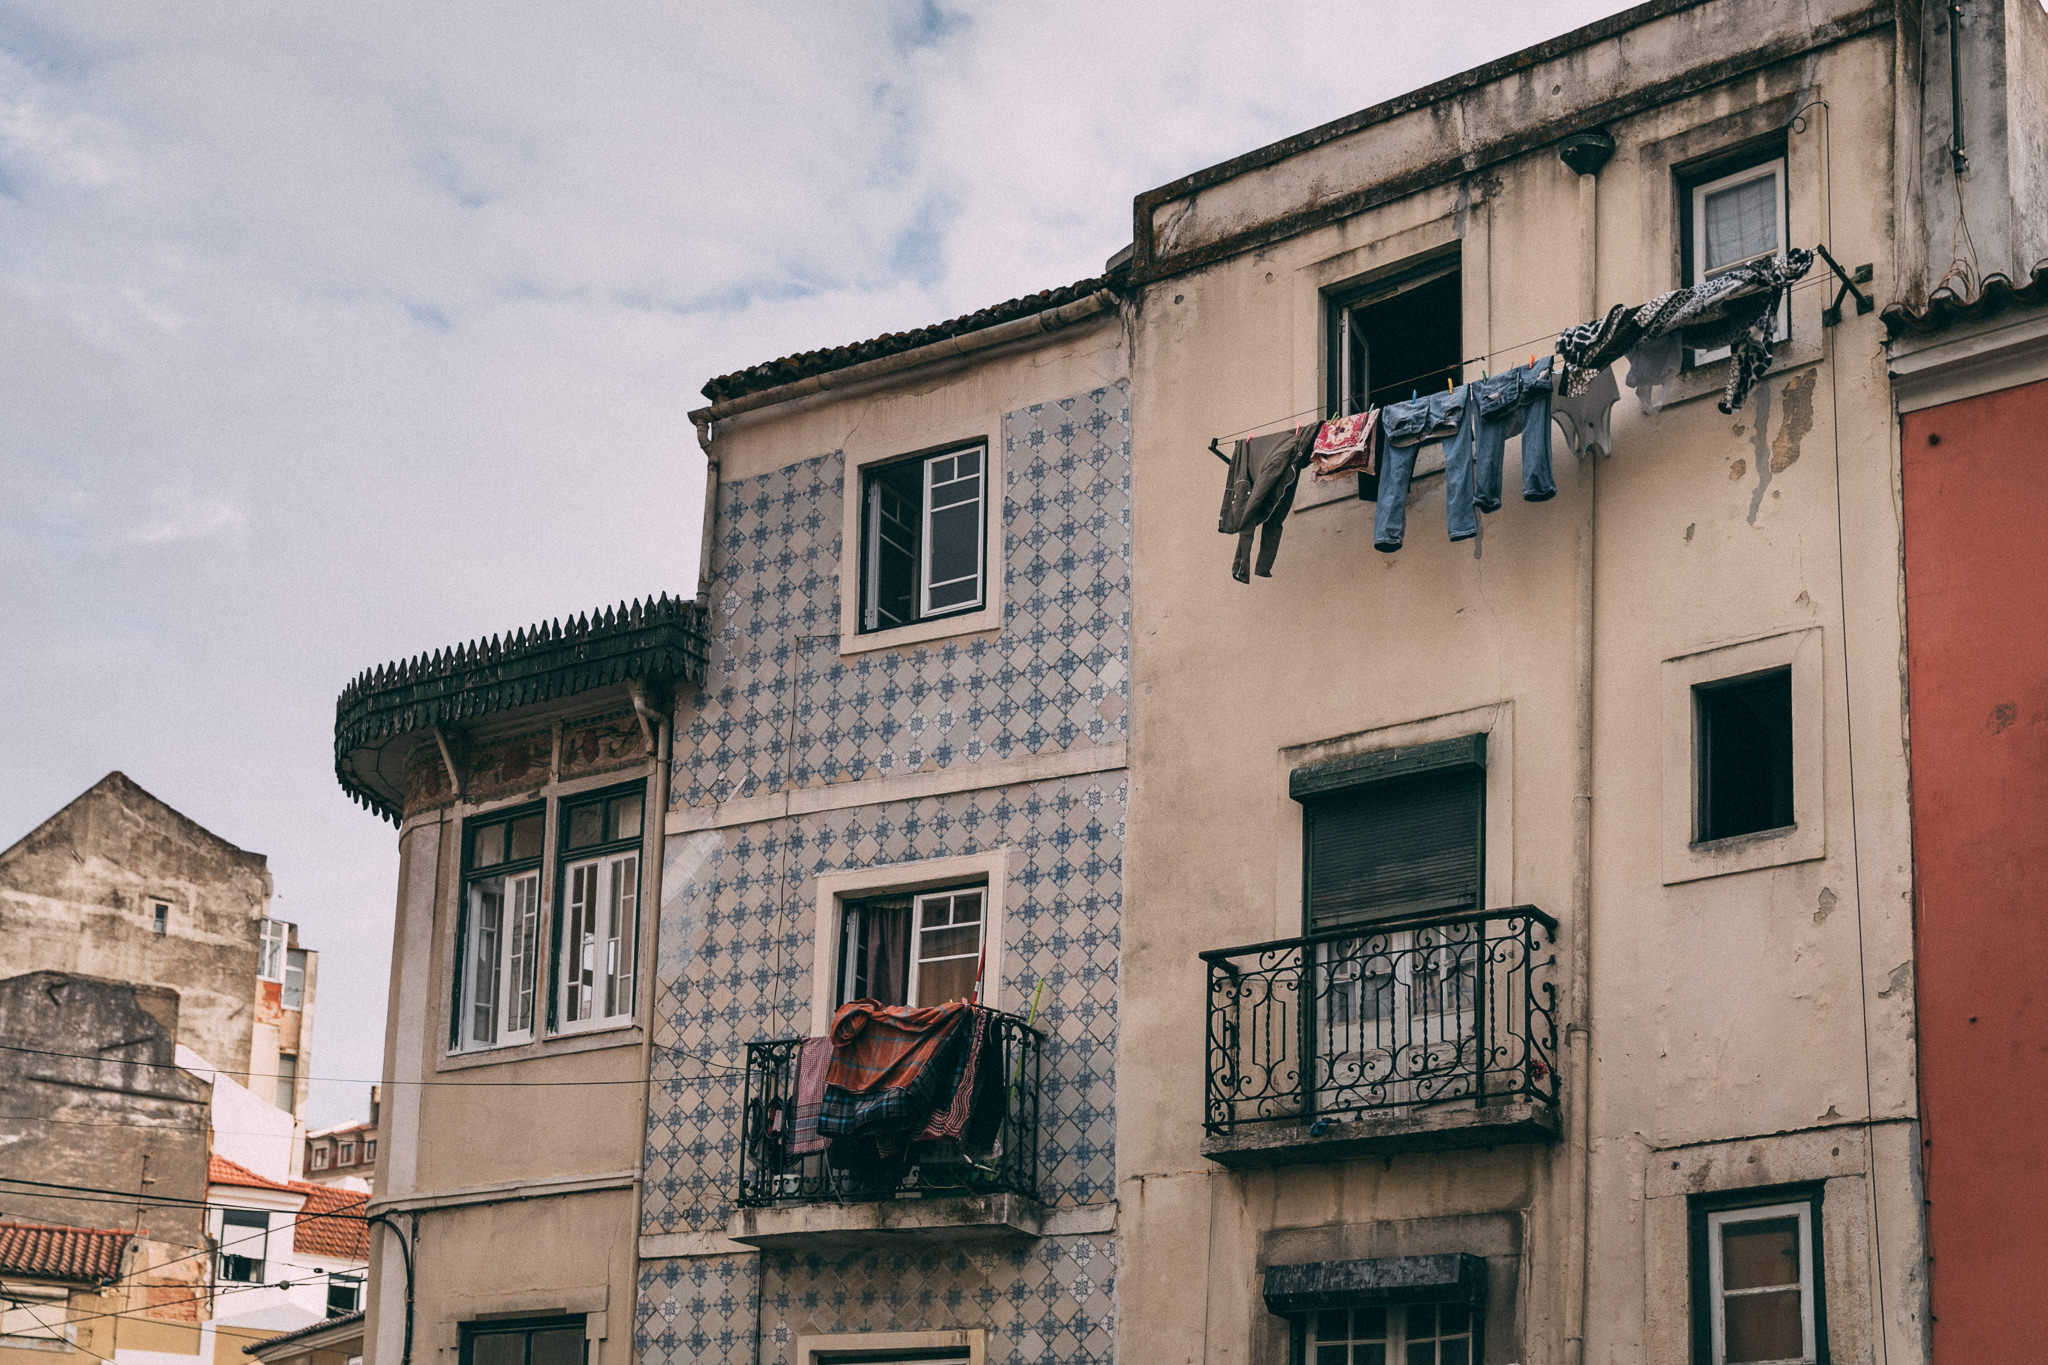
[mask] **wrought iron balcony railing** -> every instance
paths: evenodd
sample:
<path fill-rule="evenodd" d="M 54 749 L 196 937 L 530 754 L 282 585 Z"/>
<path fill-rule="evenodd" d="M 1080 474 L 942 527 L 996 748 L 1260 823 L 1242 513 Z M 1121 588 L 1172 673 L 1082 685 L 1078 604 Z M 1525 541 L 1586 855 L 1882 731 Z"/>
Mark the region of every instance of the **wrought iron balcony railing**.
<path fill-rule="evenodd" d="M 1528 907 L 1388 921 L 1200 954 L 1208 967 L 1206 1130 L 1218 1137 L 1259 1125 L 1361 1119 L 1452 1102 L 1485 1107 L 1521 1098 L 1556 1105 L 1554 952 L 1556 923 L 1549 915 Z"/>
<path fill-rule="evenodd" d="M 999 1011 L 989 1011 L 992 1027 L 983 1046 L 997 1048 L 1002 1088 L 992 1101 L 1003 1108 L 993 1120 L 994 1143 L 977 1149 L 960 1142 L 914 1143 L 907 1164 L 881 1171 L 856 1167 L 831 1150 L 805 1154 L 791 1152 L 802 1038 L 748 1043 L 744 1083 L 738 1205 L 756 1208 L 790 1204 L 1009 1193 L 1035 1200 L 1038 1196 L 1038 1149 L 1042 1032 L 1022 1019 Z"/>

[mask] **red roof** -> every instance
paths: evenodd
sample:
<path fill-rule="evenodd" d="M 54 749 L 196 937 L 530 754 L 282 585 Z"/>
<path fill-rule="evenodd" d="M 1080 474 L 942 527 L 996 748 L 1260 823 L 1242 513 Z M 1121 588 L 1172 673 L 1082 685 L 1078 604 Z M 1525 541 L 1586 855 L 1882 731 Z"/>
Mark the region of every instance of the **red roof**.
<path fill-rule="evenodd" d="M 369 1233 L 365 1213 L 368 1195 L 362 1192 L 304 1181 L 294 1181 L 291 1188 L 306 1195 L 305 1203 L 294 1225 L 294 1252 L 336 1259 L 367 1262 L 369 1256 Z"/>
<path fill-rule="evenodd" d="M 87 1283 L 113 1282 L 120 1278 L 122 1258 L 132 1234 L 125 1231 L 0 1221 L 0 1273 Z"/>
<path fill-rule="evenodd" d="M 293 1186 L 263 1177 L 232 1161 L 216 1155 L 209 1155 L 208 1183 L 214 1185 L 267 1189 L 292 1193 Z"/>

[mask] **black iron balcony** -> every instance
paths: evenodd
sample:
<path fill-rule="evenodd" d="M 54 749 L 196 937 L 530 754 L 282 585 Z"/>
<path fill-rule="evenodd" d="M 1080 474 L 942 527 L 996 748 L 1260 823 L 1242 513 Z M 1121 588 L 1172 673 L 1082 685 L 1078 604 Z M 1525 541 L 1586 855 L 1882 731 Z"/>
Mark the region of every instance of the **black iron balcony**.
<path fill-rule="evenodd" d="M 913 1143 L 907 1164 L 881 1171 L 862 1169 L 836 1157 L 832 1150 L 803 1154 L 792 1153 L 801 1039 L 748 1043 L 737 1204 L 744 1210 L 781 1206 L 1009 1195 L 1036 1202 L 1038 1195 L 1038 1141 L 1042 1033 L 1021 1018 L 990 1010 L 992 1026 L 983 1047 L 998 1046 L 1002 1088 L 993 1101 L 1002 1111 L 969 1128 L 994 1128 L 994 1143 L 977 1149 L 955 1142 Z"/>
<path fill-rule="evenodd" d="M 1251 1165 L 1324 1160 L 1371 1152 L 1548 1140 L 1556 1135 L 1555 921 L 1538 909 L 1527 907 L 1386 921 L 1202 954 L 1208 973 L 1205 1153 L 1225 1165 Z"/>

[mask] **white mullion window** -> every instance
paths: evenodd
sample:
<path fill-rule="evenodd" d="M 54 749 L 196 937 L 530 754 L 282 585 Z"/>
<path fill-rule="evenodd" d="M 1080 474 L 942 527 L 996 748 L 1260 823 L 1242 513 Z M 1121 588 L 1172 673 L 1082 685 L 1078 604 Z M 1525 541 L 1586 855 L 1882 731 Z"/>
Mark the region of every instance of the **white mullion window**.
<path fill-rule="evenodd" d="M 637 790 L 625 793 L 612 792 L 565 805 L 562 838 L 565 861 L 559 964 L 556 976 L 560 1031 L 568 1032 L 627 1021 L 634 1015 L 644 792 Z"/>
<path fill-rule="evenodd" d="M 981 447 L 929 458 L 925 463 L 920 599 L 920 616 L 927 617 L 978 607 L 983 598 L 984 459 Z"/>
<path fill-rule="evenodd" d="M 1690 199 L 1693 283 L 1702 283 L 1733 268 L 1775 256 L 1785 250 L 1788 236 L 1785 158 L 1779 157 L 1692 187 Z M 1707 364 L 1728 357 L 1728 346 L 1692 351 L 1693 365 Z M 1783 341 L 1789 334 L 1789 300 L 1780 300 L 1774 340 Z"/>
<path fill-rule="evenodd" d="M 265 918 L 260 926 L 258 977 L 263 980 L 280 982 L 284 980 L 290 924 L 280 920 Z"/>
<path fill-rule="evenodd" d="M 474 821 L 468 832 L 468 876 L 465 886 L 453 1046 L 458 1051 L 526 1043 L 533 1039 L 536 959 L 539 937 L 543 813 L 530 809 L 515 816 Z"/>
<path fill-rule="evenodd" d="M 1811 1201 L 1712 1211 L 1707 1216 L 1708 1303 L 1713 1365 L 1811 1365 L 1818 1359 L 1814 1285 L 1812 1206 Z"/>
<path fill-rule="evenodd" d="M 908 998 L 913 1006 L 929 1006 L 972 996 L 983 947 L 985 890 L 974 888 L 917 895 L 913 907 Z"/>
<path fill-rule="evenodd" d="M 1475 1337 L 1476 1322 L 1469 1306 L 1457 1303 L 1418 1303 L 1329 1309 L 1310 1314 L 1306 1326 L 1305 1365 L 1479 1365 Z"/>

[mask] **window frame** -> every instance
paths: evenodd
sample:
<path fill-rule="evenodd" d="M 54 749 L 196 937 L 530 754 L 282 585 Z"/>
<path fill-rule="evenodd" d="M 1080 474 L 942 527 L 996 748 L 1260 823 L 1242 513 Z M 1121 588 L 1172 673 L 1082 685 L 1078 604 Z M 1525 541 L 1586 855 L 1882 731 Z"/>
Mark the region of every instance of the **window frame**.
<path fill-rule="evenodd" d="M 629 1025 L 637 1016 L 639 954 L 647 879 L 646 840 L 650 818 L 648 783 L 643 779 L 555 797 L 554 842 L 554 910 L 550 917 L 547 1028 L 550 1037 L 571 1036 Z M 571 873 L 589 864 L 616 877 L 615 864 L 629 854 L 633 860 L 632 910 L 629 936 L 621 942 L 622 967 L 598 975 L 592 990 L 608 989 L 622 981 L 627 999 L 623 1012 L 594 1014 L 586 1019 L 569 1020 L 564 1009 L 570 955 L 565 946 L 569 930 Z M 633 836 L 616 837 L 610 828 L 611 807 L 621 796 L 640 796 L 640 824 Z M 575 813 L 593 806 L 600 810 L 600 841 L 570 850 L 568 836 Z M 606 877 L 595 878 L 600 911 L 605 908 Z M 611 899 L 617 900 L 615 881 Z"/>
<path fill-rule="evenodd" d="M 1290 1365 L 1312 1365 L 1317 1344 L 1316 1331 L 1321 1313 L 1333 1311 L 1353 1313 L 1363 1309 L 1382 1309 L 1387 1315 L 1386 1333 L 1380 1340 L 1385 1343 L 1385 1359 L 1391 1365 L 1408 1360 L 1408 1313 L 1414 1307 L 1462 1307 L 1467 1313 L 1467 1327 L 1463 1333 L 1454 1333 L 1450 1339 L 1463 1338 L 1468 1344 L 1468 1365 L 1483 1365 L 1485 1312 L 1481 1304 L 1452 1299 L 1431 1299 L 1412 1302 L 1353 1303 L 1342 1308 L 1314 1310 L 1290 1314 Z M 1333 1344 L 1349 1345 L 1359 1343 L 1362 1339 L 1347 1332 L 1347 1342 Z M 1439 1343 L 1446 1338 L 1433 1334 L 1431 1340 Z"/>
<path fill-rule="evenodd" d="M 1312 920 L 1315 868 L 1314 845 L 1317 807 L 1386 783 L 1471 770 L 1478 786 L 1478 799 L 1474 833 L 1476 845 L 1472 904 L 1464 909 L 1397 910 L 1379 914 L 1367 914 L 1346 925 L 1325 927 L 1363 930 L 1367 925 L 1479 911 L 1486 909 L 1489 782 L 1487 774 L 1487 732 L 1482 730 L 1452 738 L 1372 751 L 1351 758 L 1297 767 L 1289 775 L 1289 795 L 1301 808 L 1301 893 L 1299 933 L 1319 933 Z"/>
<path fill-rule="evenodd" d="M 333 1316 L 355 1312 L 363 1308 L 363 1292 L 365 1277 L 359 1273 L 340 1271 L 327 1272 L 327 1316 Z M 350 1300 L 346 1307 L 337 1308 L 335 1304 L 336 1288 L 346 1288 L 350 1293 Z"/>
<path fill-rule="evenodd" d="M 362 1164 L 375 1164 L 377 1151 L 377 1138 L 369 1138 L 364 1141 Z"/>
<path fill-rule="evenodd" d="M 1712 699 L 1716 693 L 1758 683 L 1769 678 L 1783 677 L 1786 708 L 1786 780 L 1789 786 L 1797 766 L 1796 736 L 1792 722 L 1794 709 L 1792 667 L 1786 664 L 1692 684 L 1694 734 L 1693 741 L 1694 788 L 1693 843 L 1695 847 L 1731 840 L 1777 835 L 1796 829 L 1798 811 L 1788 792 L 1789 818 L 1781 823 L 1732 832 L 1709 832 L 1709 812 L 1714 786 Z"/>
<path fill-rule="evenodd" d="M 1790 208 L 1789 148 L 1781 135 L 1726 152 L 1676 170 L 1679 206 L 1681 286 L 1690 287 L 1726 270 L 1789 250 Z M 1705 197 L 1758 179 L 1761 173 L 1771 174 L 1775 182 L 1775 230 L 1778 242 L 1773 251 L 1731 261 L 1710 271 L 1706 264 Z M 1730 347 L 1697 348 L 1685 347 L 1684 368 L 1695 369 L 1728 359 Z M 1774 343 L 1790 340 L 1789 297 L 1779 303 Z"/>
<path fill-rule="evenodd" d="M 303 1010 L 308 952 L 302 949 L 287 948 L 280 997 L 281 1006 L 286 1009 Z"/>
<path fill-rule="evenodd" d="M 872 902 L 898 895 L 909 897 L 907 929 L 904 995 L 907 1006 L 917 1007 L 921 965 L 927 962 L 957 961 L 969 956 L 979 959 L 984 973 L 983 986 L 986 990 L 986 956 L 989 946 L 991 892 L 987 878 L 975 878 L 951 884 L 897 892 L 883 889 L 843 898 L 840 909 L 838 945 L 833 954 L 838 961 L 835 1009 L 853 1000 L 858 967 L 848 956 L 848 928 L 854 916 Z M 926 902 L 955 897 L 971 892 L 979 894 L 978 944 L 975 954 L 928 958 L 920 950 L 921 935 L 964 926 L 952 924 L 928 931 L 921 923 Z"/>
<path fill-rule="evenodd" d="M 260 921 L 259 932 L 257 975 L 258 980 L 282 983 L 286 956 L 289 949 L 291 923 L 266 916 Z"/>
<path fill-rule="evenodd" d="M 1457 277 L 1459 295 L 1457 356 L 1449 369 L 1462 371 L 1464 342 L 1462 251 L 1459 243 L 1437 249 L 1368 279 L 1329 286 L 1322 290 L 1322 347 L 1324 363 L 1323 406 L 1336 416 L 1348 416 L 1370 404 L 1372 394 L 1382 386 L 1373 384 L 1370 353 L 1366 354 L 1363 393 L 1354 393 L 1350 382 L 1352 349 L 1356 332 L 1353 322 L 1355 312 L 1376 307 L 1449 276 Z M 1406 377 L 1394 376 L 1391 382 L 1398 384 L 1412 379 L 1419 392 L 1431 391 L 1422 384 L 1439 371 L 1430 371 Z"/>
<path fill-rule="evenodd" d="M 591 1357 L 587 1318 L 582 1315 L 555 1315 L 542 1317 L 470 1320 L 458 1323 L 458 1365 L 474 1365 L 474 1341 L 482 1336 L 525 1334 L 528 1339 L 522 1353 L 521 1365 L 532 1365 L 532 1335 L 540 1332 L 574 1329 L 579 1333 L 583 1365 L 590 1365 Z"/>
<path fill-rule="evenodd" d="M 337 1143 L 336 1166 L 352 1165 L 356 1163 L 356 1145 L 354 1141 L 348 1140 Z"/>
<path fill-rule="evenodd" d="M 1719 1311 L 1720 1286 L 1723 1270 L 1718 1233 L 1730 1224 L 1796 1216 L 1799 1223 L 1801 1313 L 1805 1355 L 1790 1361 L 1772 1361 L 1765 1365 L 1829 1365 L 1823 1239 L 1824 1183 L 1723 1192 L 1693 1197 L 1690 1202 L 1689 1279 L 1692 1325 L 1692 1358 L 1695 1365 L 1725 1365 L 1725 1318 Z"/>
<path fill-rule="evenodd" d="M 272 1231 L 270 1210 L 229 1207 L 222 1207 L 219 1229 L 216 1238 L 216 1279 L 226 1283 L 248 1285 L 267 1284 L 268 1245 Z M 229 1274 L 226 1262 L 231 1258 L 254 1268 L 247 1278 Z M 246 1248 L 254 1244 L 260 1253 L 254 1257 L 241 1250 L 230 1250 L 230 1246 Z M 245 1230 L 230 1236 L 229 1227 L 241 1228 Z M 261 1240 L 257 1241 L 253 1229 L 261 1228 Z M 260 1222 L 243 1221 L 260 1218 Z"/>
<path fill-rule="evenodd" d="M 982 612 L 991 606 L 990 564 L 990 512 L 994 494 L 992 443 L 986 436 L 862 463 L 855 472 L 857 547 L 854 578 L 853 620 L 855 636 L 870 637 Z M 931 605 L 932 518 L 937 510 L 933 503 L 935 471 L 940 462 L 971 453 L 978 456 L 978 491 L 976 495 L 975 590 L 971 600 L 934 609 Z M 919 465 L 918 483 L 916 573 L 911 593 L 912 614 L 908 619 L 884 623 L 879 620 L 878 586 L 881 570 L 881 539 L 874 490 L 889 473 L 913 464 Z"/>
<path fill-rule="evenodd" d="M 74 1286 L 10 1276 L 4 1284 L 5 1297 L 0 1299 L 0 1348 L 11 1350 L 75 1350 L 75 1331 L 71 1314 Z M 6 1332 L 6 1321 L 9 1317 L 26 1318 L 32 1329 L 24 1332 Z M 54 1311 L 54 1322 L 44 1313 Z"/>
<path fill-rule="evenodd" d="M 971 854 L 819 872 L 813 883 L 814 904 L 810 1036 L 825 1036 L 838 1006 L 844 979 L 841 948 L 821 949 L 843 943 L 845 912 L 850 904 L 884 896 L 946 891 L 978 883 L 984 886 L 981 1004 L 990 1009 L 1002 1009 L 1005 918 L 1010 849 L 1003 844 Z"/>
<path fill-rule="evenodd" d="M 465 816 L 460 832 L 462 869 L 455 912 L 454 970 L 448 1050 L 451 1055 L 485 1052 L 532 1043 L 540 1034 L 539 958 L 546 936 L 544 932 L 548 819 L 548 803 L 543 800 L 499 807 Z M 495 954 L 496 992 L 493 1038 L 477 1042 L 472 1033 L 477 1005 L 476 978 L 470 958 L 470 939 L 480 883 L 495 878 L 505 883 L 500 909 L 499 943 Z M 523 965 L 525 982 L 534 995 L 525 1029 L 506 1029 L 502 990 L 514 967 L 513 936 L 502 927 L 512 917 L 516 884 L 531 874 L 535 926 L 532 949 Z M 538 815 L 541 822 L 541 848 L 532 856 L 511 858 L 510 831 L 514 822 Z M 480 834 L 500 825 L 506 830 L 504 856 L 484 866 L 478 866 L 476 847 Z"/>
<path fill-rule="evenodd" d="M 291 1103 L 276 1103 L 275 1107 L 289 1114 L 295 1114 L 298 1082 L 298 1053 L 279 1052 L 275 1077 L 276 1096 L 280 1101 L 289 1096 Z"/>
<path fill-rule="evenodd" d="M 323 1171 L 329 1168 L 330 1160 L 330 1150 L 328 1145 L 323 1143 L 313 1145 L 311 1153 L 311 1169 L 318 1171 Z"/>
<path fill-rule="evenodd" d="M 147 900 L 150 916 L 152 932 L 159 936 L 167 936 L 169 919 L 172 906 L 169 900 L 158 897 L 152 897 Z"/>

